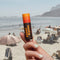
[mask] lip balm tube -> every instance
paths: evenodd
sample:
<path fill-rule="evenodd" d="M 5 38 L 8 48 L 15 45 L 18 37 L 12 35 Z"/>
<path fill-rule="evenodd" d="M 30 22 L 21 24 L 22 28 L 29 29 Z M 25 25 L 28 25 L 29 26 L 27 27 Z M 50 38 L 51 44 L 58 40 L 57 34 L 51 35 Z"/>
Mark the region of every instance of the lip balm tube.
<path fill-rule="evenodd" d="M 23 22 L 25 35 L 25 39 L 28 41 L 32 39 L 32 34 L 31 25 L 30 14 L 28 13 L 24 14 L 22 14 Z"/>

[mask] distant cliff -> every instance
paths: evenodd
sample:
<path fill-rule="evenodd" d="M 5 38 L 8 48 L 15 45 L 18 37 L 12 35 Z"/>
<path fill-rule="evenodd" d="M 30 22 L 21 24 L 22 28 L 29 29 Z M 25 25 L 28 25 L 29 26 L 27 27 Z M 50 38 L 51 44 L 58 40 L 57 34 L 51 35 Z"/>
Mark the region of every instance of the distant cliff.
<path fill-rule="evenodd" d="M 41 15 L 37 15 L 37 17 L 60 17 L 60 5 L 55 6 L 57 7 L 52 7 L 52 9 L 50 11 L 46 12 Z"/>

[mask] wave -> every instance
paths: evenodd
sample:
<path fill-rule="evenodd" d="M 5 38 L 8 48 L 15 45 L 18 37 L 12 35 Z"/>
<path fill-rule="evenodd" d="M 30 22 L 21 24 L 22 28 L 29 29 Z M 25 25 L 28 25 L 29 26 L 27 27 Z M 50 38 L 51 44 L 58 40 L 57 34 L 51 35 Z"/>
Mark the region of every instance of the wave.
<path fill-rule="evenodd" d="M 4 25 L 0 26 L 0 29 L 11 28 L 13 28 L 23 26 L 23 24 L 15 24 L 11 25 Z"/>

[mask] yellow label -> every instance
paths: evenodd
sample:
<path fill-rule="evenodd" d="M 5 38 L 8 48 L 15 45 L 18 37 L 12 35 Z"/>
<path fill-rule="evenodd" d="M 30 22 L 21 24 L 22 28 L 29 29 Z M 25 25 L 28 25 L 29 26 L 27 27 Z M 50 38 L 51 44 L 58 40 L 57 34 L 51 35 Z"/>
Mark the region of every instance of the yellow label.
<path fill-rule="evenodd" d="M 25 29 L 26 36 L 27 38 L 30 34 L 30 29 L 28 24 L 27 27 Z"/>

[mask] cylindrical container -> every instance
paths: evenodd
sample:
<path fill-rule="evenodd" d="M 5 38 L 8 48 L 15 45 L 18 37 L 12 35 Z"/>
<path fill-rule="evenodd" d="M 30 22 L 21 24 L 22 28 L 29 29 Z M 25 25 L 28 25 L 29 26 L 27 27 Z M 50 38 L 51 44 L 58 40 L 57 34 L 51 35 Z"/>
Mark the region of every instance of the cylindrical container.
<path fill-rule="evenodd" d="M 32 34 L 31 25 L 30 14 L 28 13 L 26 14 L 24 14 L 22 15 L 23 19 L 24 29 L 25 35 L 25 39 L 28 41 L 32 39 Z"/>

